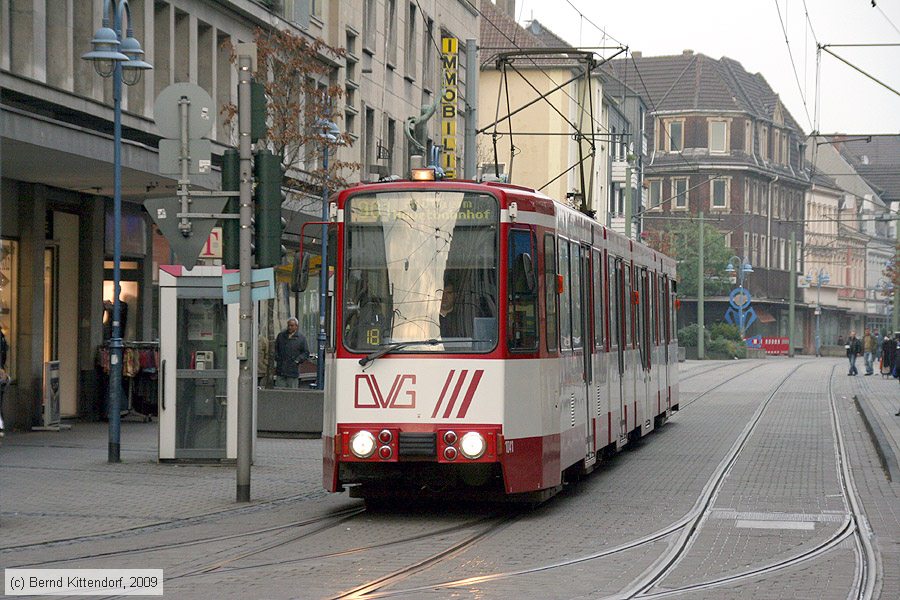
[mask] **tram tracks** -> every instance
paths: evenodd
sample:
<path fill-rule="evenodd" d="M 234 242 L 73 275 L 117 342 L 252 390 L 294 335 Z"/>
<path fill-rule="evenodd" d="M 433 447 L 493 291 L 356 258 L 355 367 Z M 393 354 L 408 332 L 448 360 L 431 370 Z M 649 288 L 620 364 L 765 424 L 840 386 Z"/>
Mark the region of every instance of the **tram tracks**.
<path fill-rule="evenodd" d="M 868 526 L 850 466 L 833 390 L 834 366 L 828 380 L 828 392 L 836 459 L 842 495 L 847 513 L 840 527 L 826 539 L 788 558 L 741 572 L 707 581 L 657 592 L 648 591 L 668 573 L 663 573 L 648 585 L 644 585 L 638 593 L 620 596 L 626 598 L 660 598 L 724 586 L 802 564 L 821 557 L 852 536 L 856 543 L 856 565 L 854 582 L 847 599 L 869 600 L 873 597 L 877 576 L 877 560 L 871 538 L 872 533 Z M 671 563 L 670 571 L 677 565 L 677 560 Z"/>
<path fill-rule="evenodd" d="M 352 555 L 420 541 L 430 538 L 448 535 L 476 527 L 476 532 L 453 546 L 465 544 L 470 540 L 482 537 L 510 517 L 502 517 L 495 515 L 485 517 L 415 534 L 392 540 L 323 553 L 241 565 L 235 565 L 237 562 L 277 547 L 283 546 L 322 531 L 322 529 L 254 548 L 215 562 L 188 571 L 169 578 L 169 580 L 208 575 L 215 573 L 229 573 L 238 571 L 280 566 L 324 559 L 341 558 Z"/>
<path fill-rule="evenodd" d="M 324 523 L 334 526 L 365 511 L 364 507 L 350 507 L 325 514 L 293 521 L 285 524 L 254 529 L 237 533 L 164 543 L 117 550 L 113 550 L 33 562 L 16 566 L 16 568 L 33 568 L 53 564 L 61 564 L 101 558 L 117 557 L 170 550 L 205 544 L 212 544 L 272 533 L 276 533 L 286 530 L 299 527 L 307 527 Z M 68 543 L 92 543 L 96 541 L 93 536 L 85 536 L 84 539 L 74 538 Z"/>
<path fill-rule="evenodd" d="M 850 469 L 832 388 L 833 369 L 829 377 L 828 389 L 837 466 L 847 514 L 835 531 L 824 540 L 792 556 L 733 574 L 674 589 L 655 590 L 656 586 L 673 572 L 696 538 L 713 502 L 769 405 L 793 374 L 808 362 L 799 364 L 787 374 L 756 410 L 734 444 L 708 480 L 692 509 L 678 521 L 643 537 L 591 554 L 519 570 L 475 576 L 410 588 L 380 591 L 374 589 L 352 597 L 369 599 L 401 596 L 438 590 L 482 585 L 494 581 L 566 567 L 615 555 L 678 535 L 669 548 L 633 584 L 608 598 L 656 598 L 715 588 L 772 573 L 822 557 L 853 535 L 857 548 L 856 577 L 849 598 L 871 600 L 875 586 L 877 565 L 869 532 Z M 752 367 L 700 394 L 705 395 L 738 376 L 748 373 Z"/>
<path fill-rule="evenodd" d="M 570 566 L 611 556 L 663 540 L 680 532 L 692 531 L 697 528 L 727 475 L 756 426 L 766 407 L 803 363 L 791 369 L 756 410 L 746 426 L 706 483 L 693 507 L 680 519 L 648 535 L 593 553 L 556 562 L 518 570 L 476 576 L 411 588 L 379 591 L 388 585 L 397 582 L 388 576 L 378 580 L 378 588 L 359 586 L 356 591 L 354 596 L 339 596 L 335 598 L 362 598 L 369 599 L 401 596 L 443 589 L 466 587 Z M 702 393 L 694 401 L 738 377 L 746 374 L 762 365 L 756 365 L 733 376 Z M 438 553 L 435 560 L 429 560 L 426 564 L 416 565 L 415 571 L 421 571 L 453 554 Z M 399 571 L 405 580 L 412 574 L 407 568 Z M 642 585 L 634 595 L 625 597 L 633 597 L 644 590 Z M 666 562 L 657 561 L 658 565 Z"/>

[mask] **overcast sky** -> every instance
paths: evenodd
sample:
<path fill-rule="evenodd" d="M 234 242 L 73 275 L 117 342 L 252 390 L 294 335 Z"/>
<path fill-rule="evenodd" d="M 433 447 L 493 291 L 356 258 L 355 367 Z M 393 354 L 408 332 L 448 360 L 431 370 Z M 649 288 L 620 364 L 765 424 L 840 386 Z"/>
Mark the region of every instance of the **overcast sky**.
<path fill-rule="evenodd" d="M 523 25 L 533 17 L 574 46 L 624 45 L 647 56 L 681 54 L 685 48 L 718 59 L 725 55 L 740 62 L 749 73 L 760 72 L 807 134 L 815 128 L 824 133 L 900 133 L 900 97 L 823 50 L 821 58 L 818 113 L 816 109 L 816 39 L 819 44 L 900 44 L 900 0 L 876 0 L 876 8 L 867 0 L 517 0 L 518 21 Z M 900 45 L 893 47 L 834 47 L 829 50 L 894 89 L 900 91 Z M 606 40 L 598 27 L 606 30 Z M 788 47 L 782 21 L 787 31 Z"/>

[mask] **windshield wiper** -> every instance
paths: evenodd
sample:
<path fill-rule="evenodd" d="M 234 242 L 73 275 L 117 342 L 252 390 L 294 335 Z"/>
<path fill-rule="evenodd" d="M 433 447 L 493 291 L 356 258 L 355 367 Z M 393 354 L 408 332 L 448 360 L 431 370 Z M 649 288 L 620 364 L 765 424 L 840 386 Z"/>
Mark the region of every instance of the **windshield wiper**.
<path fill-rule="evenodd" d="M 359 364 L 364 367 L 375 360 L 391 352 L 413 345 L 435 345 L 442 342 L 438 339 L 433 338 L 428 340 L 416 341 L 404 341 L 387 344 L 376 351 L 359 360 Z"/>

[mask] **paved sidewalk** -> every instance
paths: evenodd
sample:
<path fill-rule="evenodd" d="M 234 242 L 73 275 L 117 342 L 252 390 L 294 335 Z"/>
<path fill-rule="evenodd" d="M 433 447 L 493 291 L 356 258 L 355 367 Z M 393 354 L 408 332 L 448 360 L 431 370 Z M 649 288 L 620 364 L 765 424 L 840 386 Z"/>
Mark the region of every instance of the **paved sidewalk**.
<path fill-rule="evenodd" d="M 866 376 L 861 374 L 855 377 L 850 377 L 850 387 L 859 405 L 868 430 L 879 453 L 884 468 L 893 482 L 900 484 L 900 432 L 900 418 L 897 414 L 900 410 L 900 386 L 897 379 L 889 378 L 884 379 L 880 375 Z"/>
<path fill-rule="evenodd" d="M 0 520 L 0 549 L 67 539 L 79 536 L 104 534 L 226 511 L 255 509 L 262 504 L 327 497 L 321 483 L 321 439 L 258 439 L 256 456 L 251 475 L 251 504 L 235 503 L 236 477 L 234 465 L 157 464 L 158 423 L 123 422 L 121 433 L 121 464 L 107 463 L 108 432 L 106 423 L 74 423 L 72 429 L 59 432 L 9 432 L 0 442 Z"/>

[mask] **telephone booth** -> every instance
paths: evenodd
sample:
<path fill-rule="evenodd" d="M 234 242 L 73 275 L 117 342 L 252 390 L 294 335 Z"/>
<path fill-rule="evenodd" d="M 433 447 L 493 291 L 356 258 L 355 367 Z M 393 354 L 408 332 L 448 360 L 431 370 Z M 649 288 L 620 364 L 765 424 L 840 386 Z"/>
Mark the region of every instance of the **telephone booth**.
<path fill-rule="evenodd" d="M 189 270 L 177 265 L 160 267 L 159 281 L 160 299 L 159 461 L 233 462 L 237 457 L 237 422 L 239 361 L 237 357 L 237 344 L 239 337 L 239 305 L 223 303 L 222 266 L 198 266 Z M 256 426 L 256 384 L 252 388 L 254 447 Z M 256 319 L 254 315 L 252 351 L 256 357 Z"/>

